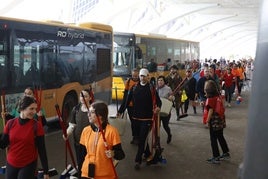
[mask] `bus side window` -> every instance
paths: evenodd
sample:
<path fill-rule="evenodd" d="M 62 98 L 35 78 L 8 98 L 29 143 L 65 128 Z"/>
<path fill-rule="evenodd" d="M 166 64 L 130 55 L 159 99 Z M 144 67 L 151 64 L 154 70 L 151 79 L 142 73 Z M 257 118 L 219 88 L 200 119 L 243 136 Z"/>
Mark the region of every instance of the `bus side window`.
<path fill-rule="evenodd" d="M 26 73 L 24 77 L 25 83 L 29 85 L 32 85 L 32 83 L 37 84 L 39 84 L 37 83 L 41 80 L 39 78 L 40 74 L 39 76 L 39 71 L 37 67 L 36 68 L 36 63 L 34 62 L 32 62 L 30 67 Z"/>

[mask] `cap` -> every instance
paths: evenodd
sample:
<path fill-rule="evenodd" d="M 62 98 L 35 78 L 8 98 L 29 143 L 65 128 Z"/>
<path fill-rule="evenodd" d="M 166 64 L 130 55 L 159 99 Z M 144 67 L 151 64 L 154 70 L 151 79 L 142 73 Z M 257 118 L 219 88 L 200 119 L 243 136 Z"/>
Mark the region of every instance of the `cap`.
<path fill-rule="evenodd" d="M 148 76 L 149 75 L 149 71 L 147 69 L 143 68 L 141 70 L 140 68 L 139 75 L 140 76 Z"/>

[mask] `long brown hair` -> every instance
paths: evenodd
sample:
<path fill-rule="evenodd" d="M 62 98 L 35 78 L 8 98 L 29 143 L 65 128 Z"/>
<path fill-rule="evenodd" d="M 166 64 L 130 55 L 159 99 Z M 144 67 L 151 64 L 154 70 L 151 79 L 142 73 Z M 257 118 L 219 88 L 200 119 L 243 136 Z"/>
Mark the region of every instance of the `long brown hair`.
<path fill-rule="evenodd" d="M 217 85 L 215 81 L 213 80 L 209 80 L 205 82 L 204 90 L 206 94 L 207 98 L 212 97 L 219 95 L 219 93 Z"/>
<path fill-rule="evenodd" d="M 91 105 L 94 110 L 95 110 L 95 114 L 102 117 L 102 122 L 105 124 L 109 123 L 108 122 L 108 107 L 106 103 L 100 101 L 98 102 L 91 103 L 93 104 Z"/>

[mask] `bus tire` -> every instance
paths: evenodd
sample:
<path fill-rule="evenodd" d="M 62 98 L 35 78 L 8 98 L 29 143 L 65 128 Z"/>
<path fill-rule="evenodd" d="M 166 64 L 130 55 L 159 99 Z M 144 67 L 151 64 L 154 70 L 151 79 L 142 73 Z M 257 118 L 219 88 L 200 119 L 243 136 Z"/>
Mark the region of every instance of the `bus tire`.
<path fill-rule="evenodd" d="M 62 108 L 62 112 L 63 120 L 66 126 L 68 125 L 69 118 L 72 110 L 74 106 L 78 104 L 78 100 L 76 94 L 74 93 L 69 93 L 65 96 Z"/>

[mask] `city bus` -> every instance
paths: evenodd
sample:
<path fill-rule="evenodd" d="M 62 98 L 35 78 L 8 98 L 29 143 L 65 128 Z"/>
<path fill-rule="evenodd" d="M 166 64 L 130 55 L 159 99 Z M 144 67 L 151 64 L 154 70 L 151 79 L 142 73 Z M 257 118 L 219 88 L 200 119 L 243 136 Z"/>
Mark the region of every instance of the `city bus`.
<path fill-rule="evenodd" d="M 42 91 L 41 102 L 41 107 L 44 109 L 47 121 L 57 120 L 57 113 L 55 109 L 55 104 L 58 104 L 64 115 L 66 121 L 74 105 L 78 104 L 80 90 L 88 88 L 90 84 L 93 88 L 95 99 L 111 103 L 112 73 L 113 30 L 109 25 L 93 23 L 84 23 L 76 25 L 70 25 L 54 21 L 48 21 L 42 22 L 23 20 L 11 18 L 0 17 L 0 88 L 2 95 L 5 94 L 5 99 L 6 109 L 9 113 L 14 108 L 23 94 L 25 87 L 36 87 Z"/>
<path fill-rule="evenodd" d="M 139 34 L 129 33 L 114 32 L 114 41 L 113 64 L 113 93 L 112 98 L 115 99 L 115 98 L 122 99 L 123 95 L 124 87 L 124 80 L 129 77 L 133 68 L 138 68 L 147 67 L 147 63 L 152 59 L 158 64 L 157 71 L 149 74 L 152 77 L 156 77 L 160 75 L 167 75 L 168 71 L 165 68 L 165 64 L 167 61 L 167 59 L 171 59 L 171 64 L 182 64 L 186 61 L 189 61 L 195 59 L 199 59 L 200 51 L 199 42 L 189 41 L 177 39 L 168 38 L 163 35 L 143 35 Z M 180 73 L 183 77 L 185 74 L 183 70 L 179 70 Z"/>

